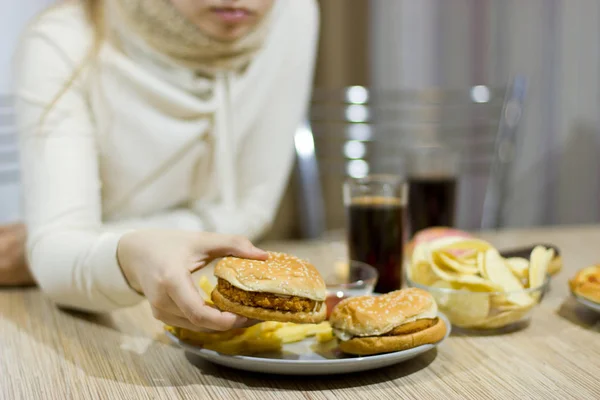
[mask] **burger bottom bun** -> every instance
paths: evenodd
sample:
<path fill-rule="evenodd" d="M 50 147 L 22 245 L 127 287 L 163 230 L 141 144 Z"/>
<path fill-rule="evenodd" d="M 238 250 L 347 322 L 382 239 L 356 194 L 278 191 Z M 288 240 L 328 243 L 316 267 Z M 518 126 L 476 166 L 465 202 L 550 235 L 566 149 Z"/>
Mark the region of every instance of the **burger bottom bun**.
<path fill-rule="evenodd" d="M 447 332 L 447 328 L 444 322 L 438 318 L 435 324 L 423 330 L 407 334 L 390 336 L 357 337 L 347 341 L 341 341 L 339 346 L 340 350 L 348 354 L 361 355 L 370 355 L 405 350 L 426 344 L 431 344 L 436 343 L 443 339 Z"/>
<path fill-rule="evenodd" d="M 223 296 L 216 288 L 211 292 L 211 298 L 214 303 L 220 310 L 230 312 L 247 318 L 265 321 L 290 322 L 297 323 L 318 323 L 323 322 L 326 318 L 326 306 L 324 302 L 318 310 L 314 312 L 294 312 L 273 310 L 264 308 L 247 306 L 232 301 Z"/>

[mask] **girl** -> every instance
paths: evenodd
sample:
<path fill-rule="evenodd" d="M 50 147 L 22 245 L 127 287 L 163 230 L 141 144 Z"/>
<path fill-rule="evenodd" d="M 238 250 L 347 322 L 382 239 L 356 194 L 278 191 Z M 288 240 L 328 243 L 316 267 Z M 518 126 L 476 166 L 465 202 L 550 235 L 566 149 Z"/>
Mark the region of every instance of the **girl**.
<path fill-rule="evenodd" d="M 242 237 L 257 238 L 268 228 L 280 200 L 293 159 L 293 134 L 304 114 L 310 90 L 317 37 L 318 13 L 314 0 L 91 0 L 66 2 L 42 14 L 25 32 L 17 58 L 17 113 L 20 135 L 29 266 L 41 289 L 60 305 L 93 311 L 106 311 L 135 304 L 146 296 L 157 318 L 168 324 L 199 330 L 224 330 L 247 323 L 243 318 L 205 306 L 189 274 L 214 258 L 228 254 L 260 259 L 267 255 Z"/>

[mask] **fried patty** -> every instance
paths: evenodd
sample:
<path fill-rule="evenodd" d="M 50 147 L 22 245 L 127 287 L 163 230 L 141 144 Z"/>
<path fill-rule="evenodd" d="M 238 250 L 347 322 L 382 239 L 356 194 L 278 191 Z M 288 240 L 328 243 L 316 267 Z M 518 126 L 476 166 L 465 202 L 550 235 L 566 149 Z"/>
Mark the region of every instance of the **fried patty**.
<path fill-rule="evenodd" d="M 317 302 L 311 299 L 294 296 L 284 297 L 269 293 L 257 292 L 248 292 L 233 286 L 227 281 L 222 279 L 218 279 L 217 290 L 225 297 L 231 301 L 239 303 L 247 306 L 278 310 L 278 311 L 301 312 L 312 312 L 315 308 Z"/>
<path fill-rule="evenodd" d="M 402 325 L 397 327 L 391 331 L 384 335 L 386 336 L 396 336 L 414 333 L 419 331 L 424 330 L 436 324 L 439 318 L 435 318 L 433 319 L 421 319 L 408 323 Z"/>

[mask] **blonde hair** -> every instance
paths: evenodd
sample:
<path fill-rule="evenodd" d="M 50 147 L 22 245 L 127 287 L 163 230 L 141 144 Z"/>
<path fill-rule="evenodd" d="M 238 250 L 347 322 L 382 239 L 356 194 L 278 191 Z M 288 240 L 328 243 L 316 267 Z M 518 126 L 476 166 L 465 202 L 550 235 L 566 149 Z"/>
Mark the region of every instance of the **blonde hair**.
<path fill-rule="evenodd" d="M 47 106 L 40 118 L 39 125 L 40 129 L 43 125 L 45 120 L 50 112 L 57 104 L 64 94 L 71 88 L 86 66 L 93 62 L 96 57 L 104 39 L 104 13 L 103 0 L 75 0 L 80 2 L 83 8 L 93 32 L 93 41 L 88 53 L 82 62 L 76 67 L 71 75 L 60 90 L 56 94 Z M 51 10 L 62 5 L 62 3 L 49 9 Z"/>

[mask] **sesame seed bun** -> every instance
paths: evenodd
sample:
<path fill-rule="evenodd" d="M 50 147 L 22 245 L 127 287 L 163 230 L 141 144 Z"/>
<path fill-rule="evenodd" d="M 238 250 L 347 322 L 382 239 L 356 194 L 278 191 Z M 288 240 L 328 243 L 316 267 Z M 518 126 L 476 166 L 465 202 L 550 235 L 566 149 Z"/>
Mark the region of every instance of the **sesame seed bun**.
<path fill-rule="evenodd" d="M 223 311 L 227 311 L 253 319 L 269 321 L 304 323 L 318 323 L 325 320 L 327 309 L 324 302 L 326 298 L 326 287 L 323 279 L 314 266 L 308 262 L 287 254 L 281 253 L 269 252 L 269 258 L 264 261 L 251 260 L 232 257 L 223 258 L 215 267 L 215 276 L 243 292 L 234 293 L 229 289 L 219 283 L 212 292 L 211 297 L 216 306 Z M 298 303 L 290 305 L 300 307 L 286 308 L 280 303 Z M 263 293 L 267 293 L 266 299 Z"/>
<path fill-rule="evenodd" d="M 243 305 L 232 301 L 223 296 L 216 288 L 211 294 L 211 299 L 219 309 L 226 311 L 252 319 L 264 321 L 290 322 L 299 323 L 318 323 L 323 322 L 326 318 L 326 314 L 327 308 L 325 302 L 321 303 L 318 309 L 312 312 L 297 312 L 283 311 Z"/>
<path fill-rule="evenodd" d="M 386 336 L 356 337 L 346 341 L 341 341 L 339 346 L 340 350 L 348 354 L 361 355 L 369 355 L 399 351 L 405 350 L 427 344 L 433 344 L 438 342 L 443 339 L 447 332 L 447 328 L 444 322 L 437 317 L 434 324 L 425 329 L 410 333 L 398 335 Z"/>
<path fill-rule="evenodd" d="M 326 285 L 321 275 L 313 265 L 306 261 L 294 256 L 283 253 L 270 252 L 267 261 L 250 260 L 233 257 L 226 257 L 219 261 L 215 268 L 214 275 L 229 282 L 233 286 L 248 292 L 265 292 L 280 295 L 302 297 L 317 301 L 326 301 Z"/>
<path fill-rule="evenodd" d="M 369 296 L 351 297 L 340 302 L 333 310 L 330 317 L 330 322 L 333 328 L 348 335 L 362 337 L 383 335 L 393 330 L 402 324 L 425 318 L 437 318 L 437 305 L 430 293 L 418 288 L 408 288 L 377 296 Z"/>

